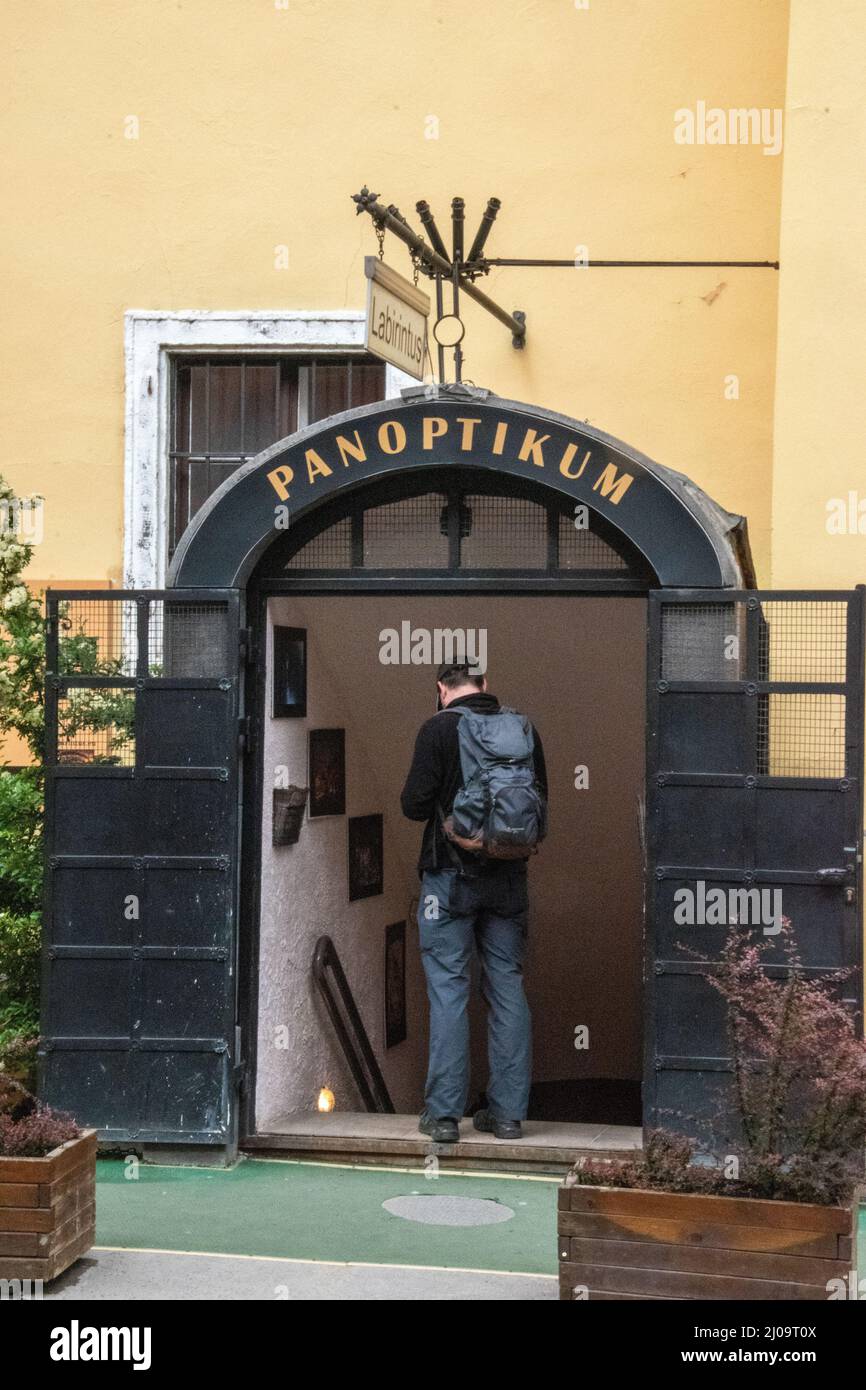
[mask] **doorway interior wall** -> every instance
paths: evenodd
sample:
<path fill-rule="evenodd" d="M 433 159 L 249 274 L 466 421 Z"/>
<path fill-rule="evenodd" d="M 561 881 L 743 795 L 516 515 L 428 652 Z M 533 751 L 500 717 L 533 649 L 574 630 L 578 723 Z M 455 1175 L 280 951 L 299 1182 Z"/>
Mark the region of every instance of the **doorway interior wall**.
<path fill-rule="evenodd" d="M 430 666 L 381 663 L 382 633 L 409 621 L 413 629 L 485 629 L 491 690 L 502 700 L 530 713 L 543 738 L 550 782 L 551 832 L 531 868 L 532 909 L 526 976 L 534 1023 L 536 1087 L 543 1089 L 593 1078 L 638 1082 L 641 1072 L 642 876 L 638 816 L 643 783 L 646 603 L 640 596 L 356 594 L 334 595 L 279 594 L 267 601 L 267 639 L 259 647 L 268 669 L 262 737 L 261 874 L 255 1127 L 265 1133 L 289 1114 L 311 1112 L 323 1085 L 334 1091 L 337 1109 L 355 1111 L 361 1105 L 310 973 L 314 942 L 325 933 L 333 938 L 398 1113 L 415 1113 L 421 1107 L 426 1056 L 426 999 L 414 917 L 419 885 L 416 864 L 422 826 L 403 819 L 398 800 L 417 729 L 435 708 L 434 673 Z M 320 728 L 345 728 L 347 789 L 346 816 L 304 819 L 297 845 L 271 845 L 273 777 L 307 788 L 309 731 Z M 307 632 L 307 717 L 273 718 L 268 700 L 275 623 Z M 381 895 L 348 901 L 347 818 L 379 814 L 384 820 L 384 883 Z M 386 1050 L 384 1032 L 385 928 L 401 919 L 407 921 L 406 1041 Z M 483 1015 L 477 1000 L 473 1010 L 473 1096 L 486 1084 Z M 576 1029 L 587 1027 L 589 1048 L 576 1046 Z"/>

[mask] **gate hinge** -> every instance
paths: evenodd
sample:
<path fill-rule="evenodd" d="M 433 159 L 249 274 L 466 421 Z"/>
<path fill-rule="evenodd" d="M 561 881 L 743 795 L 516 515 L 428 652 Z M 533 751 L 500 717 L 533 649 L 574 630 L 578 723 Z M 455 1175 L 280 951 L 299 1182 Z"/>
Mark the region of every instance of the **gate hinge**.
<path fill-rule="evenodd" d="M 239 1090 L 243 1087 L 246 1081 L 248 1069 L 247 1061 L 242 1052 L 242 1033 L 240 1027 L 235 1025 L 235 1053 L 236 1061 L 232 1069 L 232 1078 L 235 1089 Z"/>
<path fill-rule="evenodd" d="M 251 743 L 251 719 L 249 715 L 245 715 L 238 718 L 238 728 L 237 732 L 238 746 L 238 752 L 243 753 L 249 751 Z"/>
<path fill-rule="evenodd" d="M 244 666 L 250 666 L 254 664 L 255 655 L 254 648 L 253 632 L 251 627 L 244 627 L 239 630 L 239 651 L 241 662 Z"/>

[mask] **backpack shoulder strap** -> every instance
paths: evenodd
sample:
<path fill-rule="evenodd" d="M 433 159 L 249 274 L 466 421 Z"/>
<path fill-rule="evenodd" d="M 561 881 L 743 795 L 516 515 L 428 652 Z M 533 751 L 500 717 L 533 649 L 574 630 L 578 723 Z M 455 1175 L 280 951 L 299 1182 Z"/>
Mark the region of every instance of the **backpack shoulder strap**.
<path fill-rule="evenodd" d="M 464 866 L 457 853 L 455 847 L 447 833 L 446 826 L 446 818 L 441 802 L 437 801 L 436 806 L 436 812 L 447 854 L 455 867 L 461 870 Z M 453 708 L 445 707 L 435 713 L 439 715 L 448 713 L 467 714 L 472 712 L 464 707 Z M 438 856 L 436 852 L 437 837 L 434 831 L 433 841 L 435 865 L 438 871 Z M 462 770 L 462 756 L 461 758 L 461 772 Z"/>

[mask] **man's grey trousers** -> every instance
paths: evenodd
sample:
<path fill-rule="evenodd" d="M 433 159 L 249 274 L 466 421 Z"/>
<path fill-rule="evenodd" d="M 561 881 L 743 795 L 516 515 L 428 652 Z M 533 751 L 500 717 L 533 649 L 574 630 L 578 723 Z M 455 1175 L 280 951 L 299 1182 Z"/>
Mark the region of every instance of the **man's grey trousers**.
<path fill-rule="evenodd" d="M 531 1018 L 524 991 L 523 972 L 528 916 L 527 870 L 523 862 L 502 865 L 494 870 L 473 876 L 456 868 L 424 872 L 418 911 L 420 942 L 430 1008 L 429 1066 L 425 1092 L 426 1110 L 431 1117 L 460 1119 L 465 1114 L 470 1084 L 469 1001 L 472 957 L 476 947 L 480 958 L 482 993 L 488 1007 L 488 1063 L 487 1107 L 497 1119 L 520 1120 L 526 1118 L 532 1070 Z"/>

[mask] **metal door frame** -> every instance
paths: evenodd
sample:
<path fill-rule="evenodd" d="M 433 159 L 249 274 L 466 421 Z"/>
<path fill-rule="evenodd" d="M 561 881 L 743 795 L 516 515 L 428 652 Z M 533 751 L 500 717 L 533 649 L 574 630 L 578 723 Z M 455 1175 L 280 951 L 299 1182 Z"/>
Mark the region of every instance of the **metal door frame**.
<path fill-rule="evenodd" d="M 262 800 L 264 793 L 263 730 L 267 712 L 267 674 L 264 650 L 268 599 L 292 594 L 301 597 L 367 597 L 383 592 L 380 579 L 365 585 L 363 578 L 333 583 L 299 576 L 297 580 L 251 582 L 247 592 L 247 634 L 246 726 L 251 755 L 243 760 L 243 867 L 240 910 L 242 923 L 239 974 L 241 1034 L 244 1041 L 243 1085 L 241 1096 L 240 1144 L 258 1133 L 255 1114 L 258 1056 L 258 994 L 261 920 Z M 503 580 L 492 596 L 530 598 L 540 596 L 577 600 L 583 597 L 623 599 L 642 602 L 648 608 L 648 596 L 653 590 L 603 589 L 566 579 L 560 584 L 554 579 L 540 586 L 528 587 L 522 579 Z M 429 577 L 413 581 L 395 580 L 387 588 L 394 595 L 455 594 Z M 478 593 L 471 580 L 463 579 L 457 592 Z"/>

